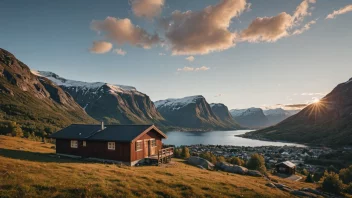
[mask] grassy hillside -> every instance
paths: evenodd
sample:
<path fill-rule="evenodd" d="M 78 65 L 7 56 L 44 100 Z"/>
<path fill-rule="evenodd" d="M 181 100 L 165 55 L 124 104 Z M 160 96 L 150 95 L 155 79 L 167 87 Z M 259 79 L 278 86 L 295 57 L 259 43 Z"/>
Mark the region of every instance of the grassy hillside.
<path fill-rule="evenodd" d="M 51 148 L 53 144 L 45 144 L 24 139 L 4 136 L 0 136 L 0 197 L 116 197 L 288 197 L 293 196 L 288 193 L 277 189 L 273 189 L 266 186 L 267 181 L 262 178 L 230 174 L 222 172 L 202 170 L 198 168 L 188 165 L 179 160 L 170 165 L 158 167 L 157 166 L 131 167 L 93 163 L 53 157 L 54 150 Z M 275 178 L 282 183 L 294 188 L 313 187 L 316 185 L 299 182 L 288 181 Z"/>

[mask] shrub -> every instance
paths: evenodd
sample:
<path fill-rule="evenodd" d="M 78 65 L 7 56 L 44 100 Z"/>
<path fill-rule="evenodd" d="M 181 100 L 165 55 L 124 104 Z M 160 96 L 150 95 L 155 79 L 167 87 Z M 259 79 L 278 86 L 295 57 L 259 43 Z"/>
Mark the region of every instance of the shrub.
<path fill-rule="evenodd" d="M 340 170 L 339 175 L 340 179 L 344 182 L 342 183 L 348 184 L 352 182 L 352 165 L 347 168 L 343 169 Z"/>
<path fill-rule="evenodd" d="M 342 181 L 339 179 L 339 175 L 333 172 L 330 173 L 326 172 L 324 174 L 323 181 L 321 186 L 324 191 L 332 193 L 338 194 L 342 191 L 343 185 Z"/>
<path fill-rule="evenodd" d="M 174 157 L 177 158 L 181 158 L 182 149 L 178 148 L 175 148 L 174 153 Z"/>
<path fill-rule="evenodd" d="M 351 183 L 346 187 L 345 192 L 352 195 L 352 183 Z"/>
<path fill-rule="evenodd" d="M 200 157 L 205 159 L 209 161 L 214 164 L 216 164 L 217 160 L 216 156 L 214 155 L 210 152 L 206 152 L 201 154 L 200 153 Z"/>
<path fill-rule="evenodd" d="M 256 153 L 257 154 L 253 154 L 247 163 L 247 168 L 254 170 L 257 170 L 263 173 L 265 173 L 266 172 L 265 161 L 264 157 Z"/>
<path fill-rule="evenodd" d="M 312 176 L 309 172 L 306 178 L 305 182 L 312 183 L 314 183 L 314 181 Z"/>
<path fill-rule="evenodd" d="M 302 172 L 303 175 L 308 176 L 309 174 L 309 172 L 305 169 L 303 169 Z"/>
<path fill-rule="evenodd" d="M 182 147 L 181 157 L 184 159 L 188 159 L 190 157 L 190 153 L 188 147 Z"/>
<path fill-rule="evenodd" d="M 218 158 L 217 156 L 217 162 L 225 162 L 226 160 L 223 156 L 219 156 Z"/>
<path fill-rule="evenodd" d="M 245 162 L 241 159 L 237 157 L 232 157 L 228 159 L 227 162 L 228 162 L 235 165 L 244 166 L 245 164 Z"/>

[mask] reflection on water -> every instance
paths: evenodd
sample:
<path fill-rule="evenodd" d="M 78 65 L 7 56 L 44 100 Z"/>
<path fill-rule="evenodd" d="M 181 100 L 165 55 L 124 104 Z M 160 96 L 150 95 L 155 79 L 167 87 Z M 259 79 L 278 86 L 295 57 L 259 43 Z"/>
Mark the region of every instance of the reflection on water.
<path fill-rule="evenodd" d="M 297 146 L 301 147 L 305 145 L 291 143 L 277 142 L 266 141 L 250 139 L 234 136 L 246 133 L 252 130 L 237 130 L 233 131 L 223 131 L 201 132 L 179 132 L 177 131 L 167 132 L 168 139 L 162 141 L 164 144 L 177 145 L 175 146 L 186 145 L 202 144 L 223 145 L 246 146 L 254 147 L 261 146 L 285 146 L 283 145 L 292 146 Z"/>

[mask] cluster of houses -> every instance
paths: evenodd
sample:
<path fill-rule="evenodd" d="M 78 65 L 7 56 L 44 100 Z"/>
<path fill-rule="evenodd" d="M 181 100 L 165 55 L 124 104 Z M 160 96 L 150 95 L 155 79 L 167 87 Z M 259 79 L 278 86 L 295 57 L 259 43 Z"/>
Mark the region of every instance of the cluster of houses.
<path fill-rule="evenodd" d="M 306 169 L 314 172 L 315 165 L 305 164 L 305 159 L 310 158 L 316 159 L 320 157 L 319 156 L 328 154 L 332 152 L 333 150 L 329 148 L 319 148 L 301 147 L 285 146 L 281 147 L 273 146 L 251 147 L 228 146 L 216 145 L 192 145 L 188 147 L 192 155 L 199 155 L 205 152 L 210 152 L 217 156 L 224 156 L 225 158 L 234 157 L 238 157 L 244 160 L 249 160 L 252 154 L 257 153 L 261 154 L 264 158 L 266 163 L 269 167 L 275 167 L 276 165 L 280 165 L 291 167 L 295 165 L 302 169 Z M 282 163 L 286 161 L 288 163 Z M 290 173 L 295 173 L 291 171 Z"/>

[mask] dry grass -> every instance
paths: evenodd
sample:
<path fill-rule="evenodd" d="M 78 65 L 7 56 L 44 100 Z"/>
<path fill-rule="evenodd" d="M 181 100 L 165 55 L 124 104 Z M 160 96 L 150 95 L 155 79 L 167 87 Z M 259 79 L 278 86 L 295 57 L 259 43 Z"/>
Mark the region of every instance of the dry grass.
<path fill-rule="evenodd" d="M 290 194 L 282 191 L 264 186 L 267 182 L 265 179 L 239 175 L 230 174 L 218 171 L 206 171 L 186 164 L 179 160 L 175 160 L 173 164 L 166 166 L 158 167 L 154 166 L 142 167 L 131 167 L 93 163 L 89 163 L 82 161 L 67 159 L 61 159 L 50 156 L 55 152 L 50 148 L 54 145 L 41 143 L 18 138 L 0 136 L 0 197 L 290 197 Z M 283 183 L 293 188 L 310 187 L 315 187 L 314 184 L 310 184 L 299 182 L 288 181 L 277 178 L 274 178 Z"/>

